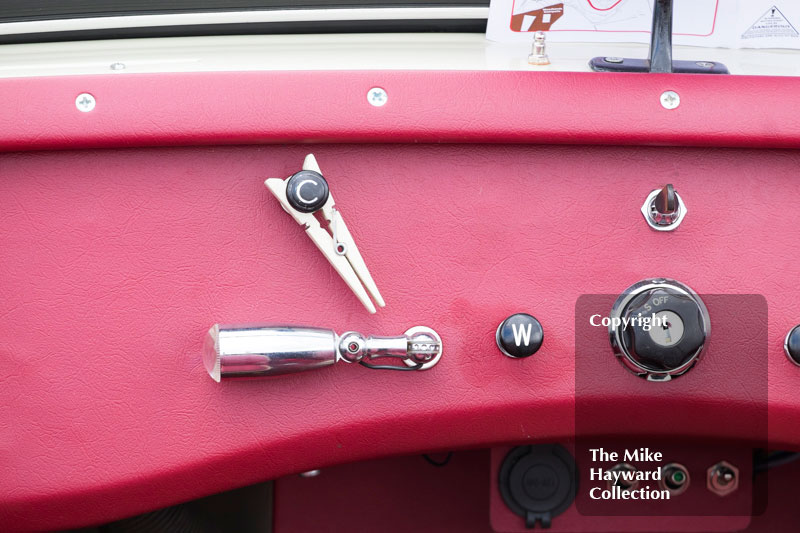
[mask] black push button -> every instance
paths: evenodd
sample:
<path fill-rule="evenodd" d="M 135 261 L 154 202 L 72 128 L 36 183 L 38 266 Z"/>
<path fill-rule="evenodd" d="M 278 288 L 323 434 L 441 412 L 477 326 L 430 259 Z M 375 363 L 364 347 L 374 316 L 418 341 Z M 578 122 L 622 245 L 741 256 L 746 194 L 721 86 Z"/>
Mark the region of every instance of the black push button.
<path fill-rule="evenodd" d="M 309 170 L 303 170 L 290 177 L 287 181 L 286 195 L 289 203 L 295 210 L 305 213 L 312 213 L 322 208 L 329 198 L 329 188 L 327 183 L 323 176 L 317 172 Z"/>
<path fill-rule="evenodd" d="M 788 334 L 785 340 L 785 344 L 784 346 L 785 352 L 791 361 L 796 365 L 800 366 L 800 325 L 793 328 Z"/>
<path fill-rule="evenodd" d="M 528 314 L 518 313 L 509 317 L 500 324 L 496 333 L 496 342 L 502 353 L 513 358 L 523 358 L 531 356 L 541 347 L 543 340 L 543 328 L 537 319 Z"/>

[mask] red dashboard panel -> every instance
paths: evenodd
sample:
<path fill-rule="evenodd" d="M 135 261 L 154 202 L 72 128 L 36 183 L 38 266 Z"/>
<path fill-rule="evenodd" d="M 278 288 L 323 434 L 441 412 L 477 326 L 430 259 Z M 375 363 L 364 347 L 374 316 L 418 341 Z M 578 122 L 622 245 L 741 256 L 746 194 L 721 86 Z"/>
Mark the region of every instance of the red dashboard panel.
<path fill-rule="evenodd" d="M 745 147 L 800 147 L 800 108 L 795 77 L 776 77 L 612 74 L 553 72 L 338 71 L 334 72 L 263 72 L 144 74 L 6 79 L 0 81 L 0 94 L 5 102 L 0 117 L 0 150 L 169 145 L 304 142 L 446 142 L 686 145 Z M 366 100 L 368 90 L 378 85 L 388 92 L 388 104 L 373 108 Z M 73 101 L 85 91 L 96 97 L 97 106 L 91 113 L 78 112 Z M 665 110 L 658 99 L 664 90 L 678 91 L 682 102 L 676 110 Z"/>
<path fill-rule="evenodd" d="M 763 293 L 769 307 L 769 438 L 777 445 L 800 445 L 796 391 L 800 375 L 782 353 L 783 336 L 800 318 L 794 286 L 800 272 L 796 244 L 799 153 L 786 150 L 577 146 L 361 144 L 293 145 L 154 148 L 11 153 L 0 156 L 0 318 L 0 457 L 0 529 L 44 529 L 96 523 L 296 471 L 377 456 L 449 448 L 563 438 L 573 434 L 575 302 L 582 293 L 616 294 L 640 279 L 661 274 L 679 279 L 701 293 Z M 168 105 L 158 76 L 136 78 L 152 90 L 135 92 L 119 78 L 68 79 L 2 81 L 4 95 L 39 94 L 43 107 L 2 115 L 2 145 L 12 149 L 296 140 L 505 141 L 797 145 L 799 121 L 779 121 L 772 106 L 741 111 L 746 121 L 714 107 L 728 95 L 715 96 L 685 77 L 626 77 L 633 88 L 653 90 L 653 105 L 628 95 L 632 111 L 622 113 L 617 124 L 593 122 L 578 93 L 608 84 L 618 76 L 552 75 L 565 85 L 558 108 L 536 112 L 535 98 L 516 105 L 525 76 L 498 72 L 497 93 L 476 94 L 482 74 L 382 74 L 393 103 L 406 107 L 375 121 L 358 114 L 370 74 L 358 73 L 329 79 L 333 92 L 302 107 L 295 99 L 274 113 L 255 105 L 229 75 L 175 77 L 187 97 Z M 373 372 L 353 365 L 267 380 L 214 383 L 204 370 L 199 354 L 205 332 L 215 321 L 295 323 L 394 335 L 417 323 L 434 327 L 444 340 L 443 360 L 431 371 L 418 373 Z M 263 185 L 265 177 L 284 177 L 299 169 L 306 152 L 314 152 L 388 306 L 371 317 Z M 494 344 L 495 327 L 517 310 L 533 313 L 545 327 L 545 343 L 533 358 L 522 361 L 503 357 Z M 660 234 L 648 229 L 639 210 L 646 193 L 667 181 L 674 182 L 691 211 L 676 233 Z M 724 399 L 710 394 L 704 414 L 686 422 L 686 434 L 748 440 L 749 427 L 711 424 L 730 413 Z M 705 104 L 687 104 L 674 123 L 658 114 L 659 78 L 682 83 Z M 631 399 L 626 390 L 610 390 L 598 400 L 608 407 L 610 432 L 623 434 L 631 429 L 617 415 Z M 731 79 L 729 89 L 776 97 L 789 88 L 782 80 Z M 95 91 L 100 115 L 72 115 L 75 89 Z M 217 83 L 232 89 L 223 107 L 192 107 Z M 437 106 L 431 79 L 474 106 Z M 238 78 L 262 102 L 271 94 L 254 82 L 271 78 L 248 73 Z M 290 75 L 276 75 L 272 89 L 311 97 L 308 88 L 289 85 Z M 354 91 L 337 92 L 336 79 L 357 80 Z M 412 100 L 402 96 L 405 84 L 427 88 Z M 128 99 L 101 111 L 109 96 L 126 94 Z M 713 120 L 688 115 L 694 105 L 712 114 Z M 738 215 L 732 222 L 721 206 L 732 206 Z M 781 116 L 798 111 L 790 99 Z M 55 110 L 64 97 L 70 111 Z"/>

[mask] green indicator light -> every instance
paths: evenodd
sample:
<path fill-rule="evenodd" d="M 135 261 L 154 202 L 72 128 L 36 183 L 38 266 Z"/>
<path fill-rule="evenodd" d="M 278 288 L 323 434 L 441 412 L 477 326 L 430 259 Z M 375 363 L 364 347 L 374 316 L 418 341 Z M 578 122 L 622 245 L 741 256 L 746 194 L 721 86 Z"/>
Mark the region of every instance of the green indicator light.
<path fill-rule="evenodd" d="M 673 480 L 678 483 L 683 482 L 685 478 L 683 473 L 679 471 L 678 471 L 673 474 Z"/>

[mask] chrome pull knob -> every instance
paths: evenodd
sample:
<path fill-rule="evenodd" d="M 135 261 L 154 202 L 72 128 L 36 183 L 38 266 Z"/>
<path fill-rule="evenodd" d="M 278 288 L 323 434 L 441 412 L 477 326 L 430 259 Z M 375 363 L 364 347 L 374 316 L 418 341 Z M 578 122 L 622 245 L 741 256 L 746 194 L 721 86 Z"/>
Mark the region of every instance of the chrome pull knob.
<path fill-rule="evenodd" d="M 367 368 L 401 370 L 426 370 L 438 363 L 442 353 L 442 341 L 438 334 L 430 328 L 417 326 L 396 337 L 365 336 L 357 332 L 347 332 L 340 336 L 330 329 L 296 326 L 238 325 L 223 325 L 215 324 L 208 332 L 203 349 L 204 364 L 211 377 L 217 382 L 224 378 L 270 376 L 300 372 L 329 366 L 339 361 L 358 363 Z M 399 358 L 402 365 L 375 365 L 368 362 L 375 359 L 389 357 Z"/>

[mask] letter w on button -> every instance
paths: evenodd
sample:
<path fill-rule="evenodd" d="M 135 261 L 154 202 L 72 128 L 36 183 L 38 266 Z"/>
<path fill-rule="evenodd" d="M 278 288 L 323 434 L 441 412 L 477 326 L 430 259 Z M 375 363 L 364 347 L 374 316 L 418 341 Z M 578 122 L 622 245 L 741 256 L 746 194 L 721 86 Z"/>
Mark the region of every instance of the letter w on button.
<path fill-rule="evenodd" d="M 531 334 L 532 324 L 528 323 L 529 324 L 512 324 L 512 328 L 514 336 L 515 343 L 517 347 L 519 347 L 523 339 L 525 346 L 529 346 Z"/>

